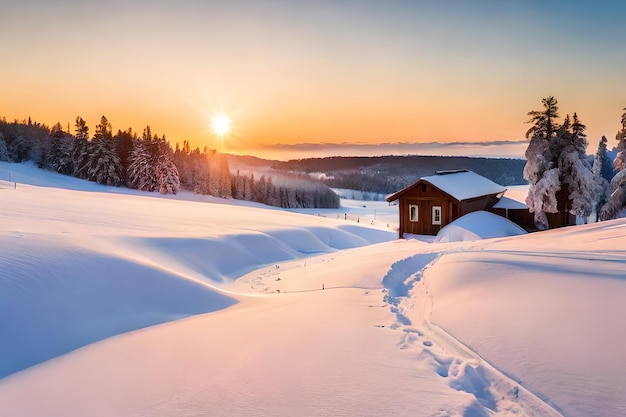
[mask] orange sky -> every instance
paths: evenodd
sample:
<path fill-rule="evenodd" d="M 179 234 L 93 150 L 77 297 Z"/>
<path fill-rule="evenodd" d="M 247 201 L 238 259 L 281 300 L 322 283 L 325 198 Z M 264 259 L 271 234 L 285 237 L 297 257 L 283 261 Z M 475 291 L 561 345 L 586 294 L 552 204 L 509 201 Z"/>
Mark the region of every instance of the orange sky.
<path fill-rule="evenodd" d="M 277 144 L 483 141 L 524 139 L 526 112 L 540 108 L 541 98 L 553 94 L 559 101 L 562 115 L 576 111 L 588 128 L 591 154 L 602 134 L 613 141 L 626 100 L 625 52 L 626 27 L 618 21 L 626 5 L 591 5 L 556 1 L 552 6 L 481 1 L 410 2 L 346 1 L 290 2 L 146 1 L 101 3 L 69 0 L 54 2 L 39 1 L 3 6 L 0 15 L 0 50 L 3 86 L 0 96 L 0 114 L 9 120 L 29 118 L 48 124 L 73 122 L 78 114 L 87 121 L 92 131 L 102 115 L 106 115 L 115 130 L 131 127 L 140 133 L 147 124 L 174 143 L 189 139 L 193 146 L 217 147 L 221 150 L 252 154 Z M 232 117 L 234 132 L 221 143 L 214 142 L 209 126 L 209 116 L 219 110 Z"/>

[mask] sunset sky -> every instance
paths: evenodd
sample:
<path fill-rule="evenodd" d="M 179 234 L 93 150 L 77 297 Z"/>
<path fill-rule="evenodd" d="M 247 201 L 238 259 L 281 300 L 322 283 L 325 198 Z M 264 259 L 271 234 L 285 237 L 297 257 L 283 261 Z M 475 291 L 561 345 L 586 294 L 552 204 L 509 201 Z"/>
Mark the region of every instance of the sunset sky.
<path fill-rule="evenodd" d="M 116 130 L 131 127 L 140 133 L 147 124 L 173 144 L 188 139 L 193 146 L 207 146 L 225 151 L 268 156 L 272 150 L 295 144 L 368 144 L 406 142 L 434 142 L 517 141 L 525 138 L 527 111 L 540 108 L 542 98 L 553 94 L 559 101 L 561 115 L 576 112 L 588 128 L 591 154 L 604 134 L 612 147 L 626 99 L 626 1 L 353 1 L 327 0 L 305 1 L 167 1 L 0 0 L 0 71 L 2 82 L 0 114 L 9 120 L 29 118 L 47 124 L 73 124 L 79 114 L 93 130 L 104 114 Z M 210 129 L 210 116 L 221 112 L 231 117 L 233 130 L 220 144 Z"/>

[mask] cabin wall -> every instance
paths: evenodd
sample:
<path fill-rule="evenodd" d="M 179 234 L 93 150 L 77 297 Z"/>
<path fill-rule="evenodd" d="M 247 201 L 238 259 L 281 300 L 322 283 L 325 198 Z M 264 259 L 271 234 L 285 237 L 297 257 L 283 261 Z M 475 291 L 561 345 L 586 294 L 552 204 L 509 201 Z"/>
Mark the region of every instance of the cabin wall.
<path fill-rule="evenodd" d="M 418 183 L 416 187 L 403 195 L 399 200 L 400 225 L 399 226 L 399 237 L 402 238 L 404 234 L 436 235 L 440 229 L 458 217 L 458 204 L 450 200 L 448 196 L 440 190 L 425 182 L 423 183 Z M 433 220 L 433 207 L 440 207 L 441 211 L 440 224 Z M 411 221 L 410 214 L 411 206 L 417 207 L 417 221 Z"/>
<path fill-rule="evenodd" d="M 461 201 L 461 209 L 459 217 L 472 212 L 483 210 L 489 210 L 498 202 L 498 198 L 494 195 L 485 196 L 468 200 Z"/>
<path fill-rule="evenodd" d="M 536 227 L 534 223 L 534 215 L 530 213 L 528 209 L 511 209 L 495 208 L 491 208 L 486 211 L 488 211 L 501 216 L 507 219 L 521 227 L 527 231 L 537 231 Z"/>
<path fill-rule="evenodd" d="M 401 219 L 400 230 L 402 234 L 406 233 L 410 234 L 431 235 L 436 235 L 442 227 L 449 223 L 453 220 L 451 211 L 449 201 L 445 199 L 406 198 L 400 202 Z M 440 207 L 440 224 L 436 224 L 433 218 L 433 207 Z M 410 214 L 411 206 L 417 206 L 418 221 L 411 221 Z"/>

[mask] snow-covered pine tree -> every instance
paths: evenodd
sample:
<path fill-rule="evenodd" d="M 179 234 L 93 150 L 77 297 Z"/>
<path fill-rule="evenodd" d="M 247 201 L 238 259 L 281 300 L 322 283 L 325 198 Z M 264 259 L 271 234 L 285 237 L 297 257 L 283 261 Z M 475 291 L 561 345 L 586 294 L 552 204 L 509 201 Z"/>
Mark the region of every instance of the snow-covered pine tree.
<path fill-rule="evenodd" d="M 226 155 L 220 153 L 215 150 L 207 151 L 208 177 L 208 194 L 219 197 L 226 198 L 232 198 L 232 190 L 230 169 Z"/>
<path fill-rule="evenodd" d="M 223 198 L 232 198 L 232 180 L 231 176 L 230 169 L 226 155 L 219 153 L 219 196 Z"/>
<path fill-rule="evenodd" d="M 173 159 L 174 157 L 171 147 L 164 137 L 159 143 L 159 148 L 160 152 L 157 163 L 156 169 L 156 173 L 160 194 L 177 194 L 180 187 L 179 173 Z"/>
<path fill-rule="evenodd" d="M 64 131 L 61 124 L 57 123 L 52 128 L 46 140 L 45 147 L 42 151 L 42 160 L 39 165 L 44 168 L 66 175 L 73 175 L 75 171 L 73 156 L 75 141 L 74 137 Z"/>
<path fill-rule="evenodd" d="M 585 132 L 586 128 L 574 112 L 573 120 L 567 115 L 562 125 L 557 125 L 558 111 L 557 101 L 553 96 L 542 100 L 544 111 L 532 111 L 527 114 L 532 118 L 528 121 L 535 124 L 528 130 L 527 135 L 532 135 L 529 145 L 526 151 L 527 162 L 524 171 L 524 176 L 529 182 L 529 193 L 526 201 L 530 211 L 535 214 L 535 224 L 541 231 L 549 227 L 546 213 L 569 213 L 573 215 L 586 218 L 590 215 L 593 208 L 594 183 L 590 165 L 586 158 L 587 141 Z"/>
<path fill-rule="evenodd" d="M 152 155 L 150 151 L 150 145 L 148 141 L 142 138 L 137 140 L 133 149 L 130 154 L 130 163 L 127 172 L 127 182 L 129 187 L 139 190 L 153 192 L 156 188 L 158 183 L 154 165 L 152 159 Z"/>
<path fill-rule="evenodd" d="M 85 120 L 78 116 L 75 122 L 75 142 L 72 154 L 72 159 L 74 166 L 74 170 L 73 175 L 77 176 L 78 178 L 87 179 L 88 162 L 90 158 L 89 153 L 90 153 L 89 130 L 88 126 L 86 124 Z"/>
<path fill-rule="evenodd" d="M 601 161 L 598 167 L 600 171 L 600 175 L 610 183 L 610 182 L 615 174 L 615 169 L 612 161 L 608 153 L 608 140 L 604 135 L 600 141 L 596 155 L 594 158 L 594 168 L 596 160 Z"/>
<path fill-rule="evenodd" d="M 533 124 L 526 133 L 526 138 L 533 137 L 540 137 L 548 140 L 551 139 L 560 126 L 556 122 L 559 116 L 558 113 L 558 102 L 556 98 L 550 95 L 549 97 L 542 99 L 542 104 L 545 109 L 540 111 L 536 110 L 531 111 L 527 114 L 532 118 L 526 123 L 531 123 Z"/>
<path fill-rule="evenodd" d="M 28 156 L 30 149 L 28 142 L 22 134 L 18 134 L 12 142 L 7 144 L 7 149 L 12 161 L 18 163 L 23 161 L 28 160 Z"/>
<path fill-rule="evenodd" d="M 624 169 L 626 164 L 626 112 L 623 112 L 621 119 L 622 129 L 617 133 L 616 138 L 618 140 L 617 153 L 613 163 L 616 174 L 611 181 L 611 188 L 612 192 L 607 202 L 601 210 L 599 218 L 602 221 L 618 218 L 622 216 L 626 207 L 626 169 Z"/>
<path fill-rule="evenodd" d="M 62 174 L 67 175 L 73 175 L 75 170 L 73 158 L 73 154 L 75 145 L 75 141 L 74 137 L 67 133 L 61 140 L 59 152 L 58 162 L 56 167 L 56 171 Z"/>
<path fill-rule="evenodd" d="M 594 157 L 594 161 L 592 169 L 593 182 L 594 186 L 594 196 L 592 213 L 590 221 L 596 221 L 599 217 L 599 213 L 608 200 L 610 195 L 610 181 L 613 176 L 613 169 L 610 164 L 610 161 L 607 154 L 607 139 L 604 135 L 599 143 L 598 149 Z"/>
<path fill-rule="evenodd" d="M 231 184 L 232 190 L 232 198 L 239 200 L 241 200 L 243 196 L 242 177 L 240 173 L 239 168 L 236 172 L 236 176 L 232 180 L 232 186 Z"/>
<path fill-rule="evenodd" d="M 586 125 L 583 124 L 578 117 L 576 112 L 574 112 L 572 120 L 571 129 L 572 144 L 578 152 L 581 159 L 585 159 L 586 155 L 586 151 L 588 144 L 586 133 Z"/>
<path fill-rule="evenodd" d="M 626 206 L 626 169 L 624 169 L 625 165 L 626 150 L 617 153 L 614 162 L 614 166 L 617 173 L 613 178 L 611 182 L 611 189 L 613 190 L 608 201 L 601 210 L 599 219 L 602 221 L 609 220 L 621 217 Z"/>
<path fill-rule="evenodd" d="M 527 122 L 534 124 L 526 133 L 526 137 L 530 137 L 529 145 L 525 153 L 527 160 L 524 170 L 524 177 L 529 183 L 529 191 L 526 200 L 530 212 L 534 214 L 536 228 L 540 230 L 548 229 L 549 225 L 546 213 L 557 213 L 557 203 L 556 194 L 561 188 L 559 169 L 553 162 L 553 155 L 550 140 L 559 127 L 555 122 L 558 117 L 558 111 L 557 100 L 551 96 L 542 100 L 544 111 L 531 111 L 527 114 L 532 118 Z"/>
<path fill-rule="evenodd" d="M 136 134 L 135 134 L 130 127 L 128 130 L 123 131 L 119 130 L 113 138 L 114 146 L 117 153 L 120 161 L 120 171 L 122 174 L 123 180 L 124 185 L 127 180 L 126 175 L 128 168 L 130 164 L 130 154 L 132 151 L 136 138 Z"/>
<path fill-rule="evenodd" d="M 96 126 L 96 129 L 92 140 L 91 149 L 87 166 L 87 179 L 98 183 L 99 184 L 119 186 L 123 183 L 122 175 L 120 171 L 120 162 L 112 138 L 112 128 L 106 117 L 102 115 L 100 124 Z"/>
<path fill-rule="evenodd" d="M 210 194 L 210 190 L 209 186 L 210 180 L 210 169 L 208 161 L 209 159 L 209 152 L 206 146 L 201 153 L 198 147 L 191 153 L 189 163 L 190 163 L 192 176 L 191 179 L 191 188 L 194 193 L 203 194 Z"/>
<path fill-rule="evenodd" d="M 621 117 L 621 126 L 622 126 L 621 130 L 617 132 L 616 137 L 617 142 L 618 140 L 618 144 L 615 151 L 620 152 L 626 149 L 626 108 L 623 108 L 624 112 Z"/>
<path fill-rule="evenodd" d="M 594 190 L 593 177 L 590 166 L 586 158 L 586 153 L 587 141 L 585 132 L 586 126 L 580 122 L 576 113 L 574 113 L 573 120 L 570 131 L 567 127 L 570 123 L 565 124 L 557 133 L 557 137 L 553 141 L 560 145 L 556 153 L 558 156 L 558 165 L 560 173 L 560 181 L 569 201 L 568 207 L 558 207 L 559 210 L 566 210 L 573 215 L 580 217 L 587 218 L 591 213 L 593 208 Z M 569 122 L 569 115 L 567 119 Z"/>
<path fill-rule="evenodd" d="M 59 121 L 52 127 L 43 144 L 40 155 L 40 159 L 37 164 L 41 168 L 45 168 L 57 172 L 58 163 L 60 156 L 61 140 L 66 134 L 63 130 L 62 126 Z"/>
<path fill-rule="evenodd" d="M 180 187 L 194 191 L 193 182 L 194 171 L 192 161 L 192 153 L 189 142 L 185 140 L 181 148 L 177 142 L 174 154 L 174 161 L 179 173 Z"/>
<path fill-rule="evenodd" d="M 248 183 L 250 185 L 244 193 L 244 200 L 249 201 L 253 201 L 256 192 L 255 189 L 256 181 L 255 183 L 254 173 L 251 173 Z"/>
<path fill-rule="evenodd" d="M 0 161 L 10 161 L 10 158 L 4 137 L 2 133 L 0 131 Z"/>

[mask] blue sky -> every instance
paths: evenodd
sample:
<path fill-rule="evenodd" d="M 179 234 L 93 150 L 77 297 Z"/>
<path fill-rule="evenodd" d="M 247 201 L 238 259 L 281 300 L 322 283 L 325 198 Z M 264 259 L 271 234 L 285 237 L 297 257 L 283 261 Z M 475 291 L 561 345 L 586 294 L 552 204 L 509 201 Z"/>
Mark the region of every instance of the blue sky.
<path fill-rule="evenodd" d="M 559 101 L 562 115 L 576 111 L 588 128 L 591 154 L 603 134 L 613 141 L 626 100 L 625 76 L 626 60 L 626 2 L 528 1 L 184 1 L 58 1 L 0 2 L 0 52 L 3 58 L 3 78 L 9 81 L 0 97 L 0 114 L 9 119 L 31 117 L 45 123 L 72 123 L 79 114 L 93 127 L 104 113 L 116 128 L 141 130 L 147 125 L 173 142 L 187 140 L 198 146 L 206 145 L 244 153 L 276 144 L 313 143 L 362 143 L 487 141 L 523 139 L 527 111 L 539 108 L 542 98 L 553 94 Z M 218 143 L 208 128 L 210 117 L 219 111 L 233 118 L 233 133 Z"/>

